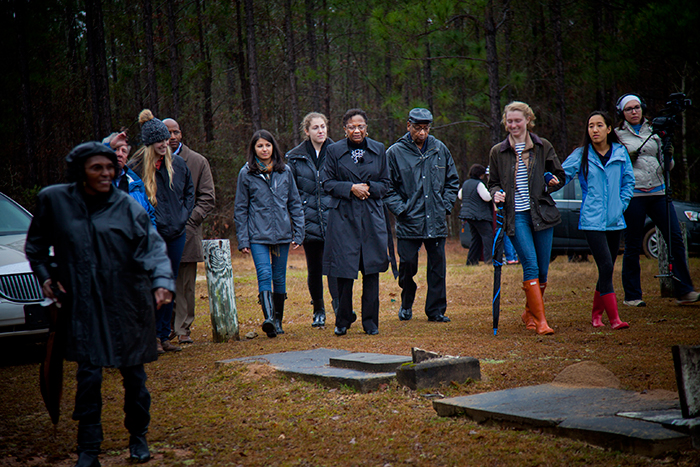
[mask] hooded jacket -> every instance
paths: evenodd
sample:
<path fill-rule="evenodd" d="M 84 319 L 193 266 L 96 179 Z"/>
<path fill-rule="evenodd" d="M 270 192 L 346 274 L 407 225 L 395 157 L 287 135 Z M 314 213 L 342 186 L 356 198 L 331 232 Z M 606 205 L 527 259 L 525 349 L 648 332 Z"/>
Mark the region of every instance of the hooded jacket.
<path fill-rule="evenodd" d="M 386 151 L 391 182 L 384 200 L 388 208 L 396 217 L 396 238 L 411 238 L 418 239 L 447 237 L 447 229 L 446 216 L 451 213 L 459 191 L 459 179 L 453 159 L 447 147 L 440 141 L 429 135 L 424 144 L 429 145 L 424 155 L 412 140 L 408 132 Z"/>
<path fill-rule="evenodd" d="M 291 170 L 300 195 L 305 223 L 305 242 L 312 241 L 324 241 L 326 236 L 328 209 L 330 197 L 321 186 L 320 173 L 325 162 L 326 150 L 333 142 L 329 137 L 324 143 L 319 154 L 319 164 L 318 169 L 309 152 L 315 150 L 311 142 L 307 140 L 298 145 L 286 154 L 287 163 Z"/>
<path fill-rule="evenodd" d="M 283 173 L 273 171 L 269 176 L 269 180 L 264 174 L 254 174 L 249 171 L 247 162 L 239 172 L 235 202 L 234 217 L 239 250 L 250 247 L 251 243 L 271 245 L 293 243 L 302 244 L 304 237 L 304 217 L 301 207 L 301 200 L 290 169 L 287 165 Z"/>
<path fill-rule="evenodd" d="M 146 211 L 131 197 L 113 186 L 105 203 L 90 215 L 81 190 L 74 184 L 52 185 L 39 192 L 36 211 L 29 229 L 25 247 L 26 255 L 37 278 L 42 285 L 50 277 L 49 263 L 57 263 L 57 271 L 54 277 L 65 289 L 68 295 L 61 309 L 60 332 L 65 332 L 67 337 L 66 360 L 84 362 L 101 367 L 128 367 L 157 360 L 154 304 L 153 291 L 160 286 L 175 293 L 175 285 L 165 243 L 151 223 Z M 54 255 L 49 255 L 52 246 Z"/>
<path fill-rule="evenodd" d="M 648 122 L 645 118 L 638 135 L 628 122 L 624 121 L 621 128 L 616 128 L 615 132 L 620 142 L 626 149 L 633 164 L 635 183 L 635 196 L 654 195 L 661 195 L 665 193 L 662 144 L 661 138 L 657 135 L 652 135 L 652 129 Z M 675 165 L 672 159 L 671 168 Z"/>
<path fill-rule="evenodd" d="M 156 227 L 155 211 L 148 198 L 145 191 L 145 187 L 142 180 L 136 174 L 136 173 L 127 166 L 124 166 L 125 175 L 123 176 L 127 177 L 128 189 L 128 194 L 144 207 L 148 214 L 154 227 Z"/>
<path fill-rule="evenodd" d="M 578 230 L 608 231 L 625 229 L 626 225 L 623 214 L 628 205 L 633 193 L 635 182 L 631 161 L 625 147 L 617 143 L 612 143 L 612 155 L 604 167 L 593 148 L 589 144 L 588 155 L 588 174 L 586 179 L 580 169 L 583 149 L 578 147 L 564 162 L 563 167 L 566 174 L 566 183 L 570 182 L 574 177 L 578 177 L 582 191 L 582 200 Z"/>
<path fill-rule="evenodd" d="M 553 227 L 561 222 L 561 216 L 550 194 L 564 186 L 565 175 L 558 158 L 550 142 L 529 132 L 523 153 L 529 151 L 528 182 L 530 201 L 530 213 L 535 232 Z M 492 147 L 489 157 L 489 178 L 487 186 L 493 198 L 496 192 L 503 190 L 507 196 L 504 206 L 505 214 L 505 231 L 508 236 L 514 236 L 515 204 L 515 176 L 517 156 L 509 137 L 500 143 Z M 559 178 L 560 184 L 551 187 L 546 185 L 544 175 L 547 171 Z"/>

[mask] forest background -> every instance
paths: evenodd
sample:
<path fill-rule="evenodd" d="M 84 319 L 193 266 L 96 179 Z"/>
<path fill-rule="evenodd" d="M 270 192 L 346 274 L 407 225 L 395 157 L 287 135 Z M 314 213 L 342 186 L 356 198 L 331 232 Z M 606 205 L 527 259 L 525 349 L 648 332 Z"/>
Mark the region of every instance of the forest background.
<path fill-rule="evenodd" d="M 210 159 L 217 190 L 217 210 L 207 221 L 207 235 L 226 238 L 233 235 L 232 215 L 237 175 L 245 160 L 245 151 L 253 131 L 262 127 L 272 131 L 285 151 L 300 142 L 299 120 L 309 111 L 321 111 L 330 118 L 329 136 L 335 140 L 343 136 L 340 119 L 347 108 L 360 107 L 369 113 L 369 136 L 388 146 L 404 133 L 407 110 L 419 106 L 431 109 L 435 117 L 432 134 L 448 145 L 463 181 L 472 163 L 486 164 L 490 147 L 504 137 L 500 112 L 510 100 L 524 100 L 532 106 L 537 116 L 535 132 L 553 142 L 561 161 L 580 143 L 587 115 L 596 108 L 614 113 L 615 100 L 623 93 L 636 92 L 646 100 L 648 116 L 660 116 L 671 92 L 685 92 L 691 100 L 697 97 L 700 66 L 700 4 L 693 0 L 581 0 L 500 1 L 496 0 L 374 0 L 360 3 L 353 0 L 112 0 L 0 0 L 0 56 L 3 69 L 0 75 L 0 140 L 3 144 L 0 159 L 0 190 L 32 209 L 37 191 L 47 185 L 64 181 L 64 157 L 74 145 L 127 128 L 135 150 L 140 133 L 137 117 L 140 110 L 149 107 L 158 118 L 178 119 L 187 145 Z M 676 164 L 672 180 L 675 198 L 699 201 L 700 113 L 690 109 L 680 119 L 674 140 Z M 453 213 L 452 232 L 457 233 L 458 221 Z"/>

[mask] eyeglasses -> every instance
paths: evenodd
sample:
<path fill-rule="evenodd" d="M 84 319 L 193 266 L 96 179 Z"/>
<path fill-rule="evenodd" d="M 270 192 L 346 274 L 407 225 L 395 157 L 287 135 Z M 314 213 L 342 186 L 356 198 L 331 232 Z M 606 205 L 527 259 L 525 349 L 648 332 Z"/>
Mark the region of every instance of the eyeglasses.
<path fill-rule="evenodd" d="M 423 133 L 421 132 L 429 133 L 430 129 L 430 126 L 420 126 L 420 127 L 413 124 L 412 123 L 412 128 L 418 133 Z"/>
<path fill-rule="evenodd" d="M 355 126 L 353 125 L 347 125 L 346 128 L 349 132 L 354 132 L 355 130 L 364 131 L 367 129 L 367 125 L 361 125 L 363 124 Z"/>
<path fill-rule="evenodd" d="M 624 112 L 629 113 L 636 111 L 640 111 L 641 110 L 641 106 L 639 105 L 637 105 L 633 107 L 627 107 L 623 109 Z"/>

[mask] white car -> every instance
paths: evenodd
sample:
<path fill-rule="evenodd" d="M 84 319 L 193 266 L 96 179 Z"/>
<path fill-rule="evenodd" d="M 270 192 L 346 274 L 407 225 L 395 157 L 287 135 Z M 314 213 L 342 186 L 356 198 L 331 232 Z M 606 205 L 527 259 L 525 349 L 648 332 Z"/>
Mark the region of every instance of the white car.
<path fill-rule="evenodd" d="M 4 194 L 0 193 L 0 339 L 9 336 L 36 336 L 48 333 L 48 320 L 47 307 L 51 302 L 43 297 L 41 287 L 33 273 L 25 256 L 24 247 L 27 233 L 32 217 L 29 212 Z"/>

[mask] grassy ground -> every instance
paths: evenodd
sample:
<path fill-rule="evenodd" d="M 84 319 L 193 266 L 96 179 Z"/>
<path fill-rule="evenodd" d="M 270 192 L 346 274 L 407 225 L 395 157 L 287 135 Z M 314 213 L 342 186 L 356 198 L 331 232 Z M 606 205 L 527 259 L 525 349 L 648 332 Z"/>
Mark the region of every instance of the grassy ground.
<path fill-rule="evenodd" d="M 590 309 L 597 272 L 594 263 L 568 263 L 562 256 L 551 264 L 546 300 L 548 322 L 557 334 L 543 338 L 525 330 L 519 319 L 522 310 L 521 267 L 504 266 L 500 334 L 494 338 L 491 328 L 492 267 L 465 267 L 466 252 L 456 243 L 448 243 L 448 312 L 452 323 L 428 323 L 422 309 L 425 296 L 425 272 L 423 255 L 413 321 L 401 322 L 397 319 L 401 291 L 389 273 L 381 275 L 380 335 L 366 336 L 358 322 L 345 337 L 334 337 L 332 312 L 326 329 L 312 329 L 304 257 L 301 249 L 290 255 L 285 335 L 269 340 L 260 329 L 262 315 L 256 302 L 257 288 L 252 260 L 234 252 L 234 270 L 241 341 L 212 344 L 205 282 L 198 289 L 197 317 L 192 335 L 196 343 L 147 365 L 152 402 L 149 438 L 154 459 L 147 465 L 339 466 L 451 466 L 474 465 L 502 466 L 589 465 L 610 466 L 700 465 L 700 451 L 676 452 L 654 459 L 608 451 L 579 442 L 534 432 L 479 425 L 464 418 L 439 418 L 433 409 L 428 394 L 438 392 L 449 397 L 550 382 L 567 366 L 584 360 L 600 363 L 619 377 L 624 389 L 677 391 L 670 348 L 674 345 L 700 345 L 700 306 L 677 307 L 672 299 L 659 297 L 654 262 L 642 259 L 646 308 L 621 308 L 621 317 L 631 323 L 628 331 L 594 330 L 590 325 Z M 332 389 L 278 375 L 264 364 L 216 366 L 218 360 L 317 347 L 409 355 L 413 346 L 444 353 L 479 358 L 483 381 L 453 384 L 428 391 L 413 391 L 391 384 L 372 394 L 358 394 L 349 389 Z M 38 391 L 39 346 L 5 345 L 0 348 L 0 465 L 73 466 L 77 424 L 70 419 L 75 391 L 75 363 L 67 363 L 61 419 L 55 433 Z M 101 465 L 126 465 L 128 436 L 123 426 L 123 391 L 118 371 L 106 369 L 103 387 L 103 422 L 105 435 Z M 691 273 L 700 284 L 700 259 L 691 259 Z M 618 264 L 615 280 L 616 290 L 621 290 Z M 356 308 L 359 312 L 360 284 L 356 287 Z M 252 330 L 260 336 L 249 340 L 243 337 Z"/>

